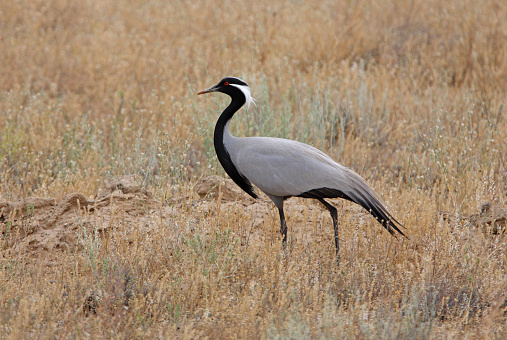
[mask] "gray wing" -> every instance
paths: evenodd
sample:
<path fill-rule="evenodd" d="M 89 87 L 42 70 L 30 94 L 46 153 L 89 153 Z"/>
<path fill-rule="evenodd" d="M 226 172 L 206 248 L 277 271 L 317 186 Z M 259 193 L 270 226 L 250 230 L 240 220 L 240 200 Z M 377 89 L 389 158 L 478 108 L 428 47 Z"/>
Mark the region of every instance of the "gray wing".
<path fill-rule="evenodd" d="M 261 137 L 248 137 L 244 138 L 236 138 L 232 146 L 227 146 L 233 162 L 241 173 L 245 176 L 261 190 L 272 195 L 281 196 L 294 196 L 317 188 L 328 187 L 345 190 L 351 190 L 356 184 L 353 180 L 356 176 L 362 180 L 355 172 L 334 162 L 331 158 L 316 148 L 303 143 L 284 139 Z"/>

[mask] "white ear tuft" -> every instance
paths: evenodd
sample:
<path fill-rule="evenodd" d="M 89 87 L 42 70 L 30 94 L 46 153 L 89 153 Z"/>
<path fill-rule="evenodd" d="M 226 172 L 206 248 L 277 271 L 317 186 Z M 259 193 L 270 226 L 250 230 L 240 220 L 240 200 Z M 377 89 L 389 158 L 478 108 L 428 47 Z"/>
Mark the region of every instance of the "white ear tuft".
<path fill-rule="evenodd" d="M 229 84 L 232 86 L 234 86 L 241 90 L 245 97 L 247 108 L 247 110 L 250 106 L 252 104 L 256 105 L 256 100 L 251 96 L 251 92 L 249 86 L 245 85 L 233 84 Z"/>

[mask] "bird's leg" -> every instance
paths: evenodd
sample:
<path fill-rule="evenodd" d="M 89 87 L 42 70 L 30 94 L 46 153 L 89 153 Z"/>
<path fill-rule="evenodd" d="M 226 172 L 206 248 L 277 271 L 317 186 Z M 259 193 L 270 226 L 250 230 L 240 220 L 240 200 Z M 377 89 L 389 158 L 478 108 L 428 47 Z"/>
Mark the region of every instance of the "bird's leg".
<path fill-rule="evenodd" d="M 284 199 L 286 199 L 286 197 L 275 196 L 271 195 L 267 194 L 271 199 L 277 208 L 278 208 L 280 220 L 280 232 L 282 235 L 282 242 L 284 251 L 285 251 L 287 240 L 287 227 L 284 214 L 283 207 Z"/>
<path fill-rule="evenodd" d="M 337 214 L 337 209 L 333 206 L 321 198 L 317 198 L 329 211 L 331 215 L 333 222 L 334 232 L 335 244 L 336 248 L 337 264 L 339 265 L 340 260 L 339 249 L 339 237 L 338 233 Z"/>
<path fill-rule="evenodd" d="M 281 226 L 280 229 L 280 233 L 281 233 L 283 238 L 282 243 L 284 248 L 285 248 L 287 240 L 287 227 L 283 210 L 283 206 L 280 208 L 278 208 L 279 212 Z"/>

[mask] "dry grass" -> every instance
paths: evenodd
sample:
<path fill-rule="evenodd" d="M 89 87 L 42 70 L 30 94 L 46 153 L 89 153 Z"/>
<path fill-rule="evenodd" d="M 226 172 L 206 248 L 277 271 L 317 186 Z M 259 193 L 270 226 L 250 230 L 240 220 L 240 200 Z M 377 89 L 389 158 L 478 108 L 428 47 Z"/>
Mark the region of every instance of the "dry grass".
<path fill-rule="evenodd" d="M 476 212 L 484 201 L 505 206 L 507 198 L 507 118 L 504 107 L 507 97 L 507 10 L 505 1 L 336 1 L 332 2 L 208 1 L 203 3 L 180 1 L 17 1 L 0 2 L 0 199 L 12 201 L 31 196 L 60 198 L 73 191 L 93 196 L 105 181 L 122 174 L 138 174 L 159 201 L 177 202 L 175 218 L 158 221 L 149 232 L 134 224 L 127 230 L 111 221 L 114 232 L 104 236 L 84 227 L 79 234 L 84 251 L 58 253 L 59 265 L 51 267 L 3 251 L 0 260 L 0 337 L 44 337 L 133 338 L 137 337 L 284 338 L 506 338 L 505 320 L 507 244 L 504 237 L 482 234 L 457 218 L 441 219 L 440 209 L 462 217 Z M 231 125 L 236 134 L 281 136 L 311 143 L 361 174 L 378 190 L 407 229 L 410 240 L 391 239 L 371 218 L 359 219 L 348 213 L 349 204 L 336 201 L 341 216 L 342 264 L 339 271 L 333 264 L 331 221 L 323 211 L 303 218 L 314 223 L 295 223 L 301 212 L 287 207 L 292 249 L 285 259 L 276 236 L 278 223 L 275 211 L 263 227 L 275 236 L 251 241 L 252 218 L 239 203 L 221 209 L 219 203 L 211 204 L 208 214 L 194 208 L 193 186 L 201 177 L 222 172 L 215 158 L 212 143 L 212 126 L 228 100 L 220 95 L 196 98 L 195 92 L 213 84 L 226 74 L 245 78 L 259 102 L 257 108 L 240 112 Z M 4 249 L 9 222 L 3 219 L 0 249 Z"/>

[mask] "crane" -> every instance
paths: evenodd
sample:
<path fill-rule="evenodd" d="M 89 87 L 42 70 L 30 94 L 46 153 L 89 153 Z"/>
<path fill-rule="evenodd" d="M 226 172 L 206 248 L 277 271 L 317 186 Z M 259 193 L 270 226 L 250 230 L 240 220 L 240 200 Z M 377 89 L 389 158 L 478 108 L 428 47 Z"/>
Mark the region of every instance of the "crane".
<path fill-rule="evenodd" d="M 229 124 L 232 117 L 245 104 L 249 107 L 254 101 L 249 87 L 245 81 L 235 77 L 225 77 L 217 84 L 205 90 L 198 92 L 198 95 L 214 92 L 220 92 L 231 96 L 231 102 L 219 117 L 214 130 L 214 145 L 218 159 L 226 172 L 237 185 L 253 198 L 259 198 L 253 189 L 252 183 L 268 196 L 278 208 L 283 245 L 287 243 L 287 226 L 284 213 L 284 201 L 291 197 L 313 198 L 319 201 L 330 213 L 333 223 L 337 260 L 339 264 L 339 241 L 337 209 L 324 199 L 329 198 L 342 198 L 353 202 L 363 207 L 394 237 L 396 233 L 406 236 L 398 227 L 403 227 L 389 212 L 379 196 L 356 172 L 337 163 L 321 151 L 307 144 L 292 140 L 269 137 L 235 137 L 230 133 Z"/>

